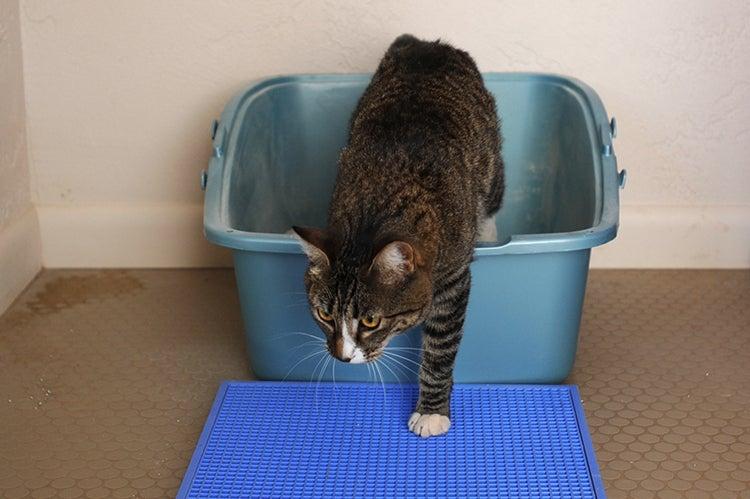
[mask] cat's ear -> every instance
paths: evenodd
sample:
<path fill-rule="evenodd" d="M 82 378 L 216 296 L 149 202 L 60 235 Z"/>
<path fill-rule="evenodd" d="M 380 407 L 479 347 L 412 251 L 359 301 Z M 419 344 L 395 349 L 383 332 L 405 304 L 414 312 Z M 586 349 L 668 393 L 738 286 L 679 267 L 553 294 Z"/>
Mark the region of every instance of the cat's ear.
<path fill-rule="evenodd" d="M 321 267 L 330 265 L 330 261 L 328 253 L 330 250 L 330 239 L 326 231 L 322 229 L 305 227 L 299 227 L 295 226 L 291 228 L 296 234 L 301 242 L 303 249 L 307 255 L 313 267 Z"/>
<path fill-rule="evenodd" d="M 402 241 L 394 241 L 385 245 L 374 257 L 370 267 L 370 273 L 375 272 L 380 280 L 388 284 L 394 284 L 399 282 L 411 274 L 416 270 L 419 257 L 417 250 L 409 243 Z"/>

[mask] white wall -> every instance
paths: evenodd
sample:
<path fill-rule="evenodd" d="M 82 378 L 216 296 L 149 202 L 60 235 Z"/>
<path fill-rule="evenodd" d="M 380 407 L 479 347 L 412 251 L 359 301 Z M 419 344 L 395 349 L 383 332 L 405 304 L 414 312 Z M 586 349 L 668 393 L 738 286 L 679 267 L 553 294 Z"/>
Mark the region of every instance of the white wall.
<path fill-rule="evenodd" d="M 33 197 L 39 207 L 45 266 L 154 266 L 213 265 L 227 263 L 226 255 L 202 242 L 198 175 L 209 157 L 208 127 L 230 96 L 251 79 L 279 73 L 372 71 L 388 43 L 401 32 L 448 40 L 470 51 L 484 71 L 543 71 L 573 75 L 594 86 L 620 125 L 616 153 L 630 176 L 623 198 L 621 234 L 616 241 L 594 253 L 595 266 L 750 267 L 750 63 L 750 3 L 743 1 L 607 1 L 597 2 L 401 1 L 366 2 L 332 1 L 129 1 L 125 2 L 24 0 L 21 6 Z"/>
<path fill-rule="evenodd" d="M 41 263 L 39 228 L 30 195 L 26 137 L 22 57 L 18 0 L 0 0 L 0 313 L 2 313 L 17 295 L 39 271 Z"/>

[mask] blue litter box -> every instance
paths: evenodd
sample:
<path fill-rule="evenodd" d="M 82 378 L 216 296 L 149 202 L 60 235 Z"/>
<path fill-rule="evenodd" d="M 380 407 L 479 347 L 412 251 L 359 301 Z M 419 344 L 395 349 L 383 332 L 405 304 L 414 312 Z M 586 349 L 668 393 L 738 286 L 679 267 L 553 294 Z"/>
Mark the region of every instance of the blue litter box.
<path fill-rule="evenodd" d="M 455 381 L 467 383 L 552 383 L 562 381 L 572 370 L 592 247 L 611 241 L 616 235 L 619 211 L 618 187 L 624 182 L 624 171 L 618 174 L 612 141 L 615 131 L 598 96 L 590 87 L 574 79 L 538 74 L 485 74 L 485 85 L 496 97 L 502 122 L 507 188 L 503 207 L 497 216 L 498 242 L 478 244 L 472 268 L 473 280 L 464 337 L 456 362 Z M 233 249 L 235 269 L 252 371 L 261 379 L 332 380 L 334 363 L 323 364 L 318 343 L 299 333 L 323 336 L 309 314 L 302 280 L 307 261 L 298 242 L 286 233 L 292 225 L 325 226 L 327 210 L 335 179 L 338 155 L 347 138 L 349 119 L 371 76 L 367 75 L 306 75 L 266 79 L 251 85 L 231 100 L 213 130 L 213 157 L 201 180 L 206 190 L 204 221 L 206 237 L 214 243 Z M 382 373 L 386 381 L 413 381 L 418 352 L 414 350 Z M 337 363 L 336 380 L 371 380 L 366 366 Z M 420 346 L 420 331 L 416 329 L 391 341 L 394 346 Z"/>
<path fill-rule="evenodd" d="M 319 497 L 393 497 L 404 498 L 437 497 L 578 498 L 605 498 L 605 493 L 575 386 L 539 386 L 459 385 L 454 386 L 452 428 L 446 435 L 424 439 L 409 432 L 406 423 L 418 394 L 415 385 L 336 384 L 326 383 L 230 382 L 222 384 L 178 493 L 178 498 Z"/>

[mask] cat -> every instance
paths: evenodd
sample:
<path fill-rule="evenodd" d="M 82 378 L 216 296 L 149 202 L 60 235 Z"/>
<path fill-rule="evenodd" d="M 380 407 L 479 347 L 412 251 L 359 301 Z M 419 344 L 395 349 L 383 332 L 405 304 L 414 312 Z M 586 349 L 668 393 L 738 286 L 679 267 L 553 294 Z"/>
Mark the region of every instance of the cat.
<path fill-rule="evenodd" d="M 454 362 L 462 335 L 471 279 L 469 266 L 480 230 L 502 205 L 504 182 L 500 127 L 494 99 L 485 86 L 472 56 L 441 41 L 422 41 L 410 35 L 401 35 L 389 47 L 351 117 L 349 140 L 340 154 L 337 177 L 325 229 L 293 227 L 310 261 L 304 279 L 311 313 L 325 335 L 328 351 L 341 362 L 362 363 L 377 359 L 394 336 L 422 323 L 423 327 L 418 403 L 407 424 L 412 432 L 423 437 L 441 435 L 450 429 L 450 405 Z"/>

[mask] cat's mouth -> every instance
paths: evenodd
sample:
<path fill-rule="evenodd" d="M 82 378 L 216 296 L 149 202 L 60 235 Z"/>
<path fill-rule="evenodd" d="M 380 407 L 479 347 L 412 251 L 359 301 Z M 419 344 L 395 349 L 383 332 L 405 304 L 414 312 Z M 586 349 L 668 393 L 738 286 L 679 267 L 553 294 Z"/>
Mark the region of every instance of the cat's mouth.
<path fill-rule="evenodd" d="M 355 364 L 360 364 L 370 362 L 370 358 L 358 347 L 355 348 L 348 352 L 336 352 L 336 350 L 329 347 L 328 350 L 330 355 L 335 359 L 344 363 Z"/>
<path fill-rule="evenodd" d="M 376 362 L 380 358 L 382 354 L 382 350 L 367 354 L 357 355 L 358 351 L 353 357 L 346 357 L 342 355 L 338 355 L 335 353 L 329 350 L 329 354 L 335 359 L 341 362 L 349 364 L 363 364 L 367 363 Z"/>

